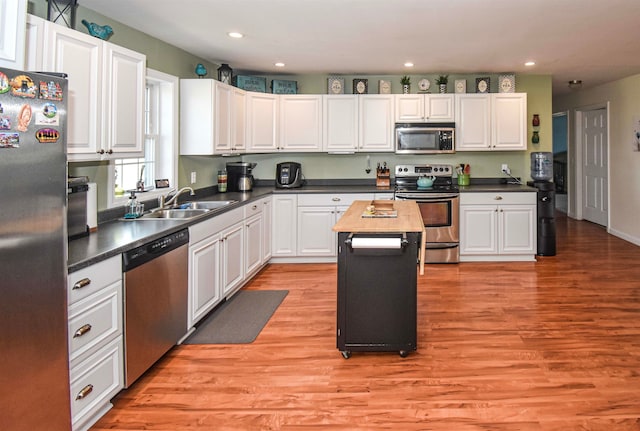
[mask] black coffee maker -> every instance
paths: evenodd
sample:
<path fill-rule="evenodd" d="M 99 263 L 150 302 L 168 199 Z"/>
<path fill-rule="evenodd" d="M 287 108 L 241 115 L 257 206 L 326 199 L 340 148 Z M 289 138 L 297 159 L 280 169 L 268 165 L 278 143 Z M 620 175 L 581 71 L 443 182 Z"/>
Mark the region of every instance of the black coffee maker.
<path fill-rule="evenodd" d="M 252 190 L 254 183 L 254 178 L 252 174 L 252 169 L 257 165 L 256 163 L 242 162 L 233 162 L 226 164 L 228 179 L 228 191 L 233 192 L 243 192 Z"/>

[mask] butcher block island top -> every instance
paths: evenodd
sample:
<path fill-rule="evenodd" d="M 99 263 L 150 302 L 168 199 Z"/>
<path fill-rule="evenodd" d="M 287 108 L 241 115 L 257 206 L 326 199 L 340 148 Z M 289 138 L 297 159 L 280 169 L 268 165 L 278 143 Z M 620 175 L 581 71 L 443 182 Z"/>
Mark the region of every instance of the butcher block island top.
<path fill-rule="evenodd" d="M 353 202 L 349 208 L 333 227 L 333 231 L 340 232 L 369 233 L 402 232 L 422 232 L 424 229 L 423 221 L 416 201 L 399 201 L 395 200 L 385 201 L 388 205 L 393 205 L 393 210 L 397 211 L 397 217 L 381 217 L 363 216 L 372 202 L 368 200 L 359 200 Z"/>
<path fill-rule="evenodd" d="M 371 205 L 373 201 L 365 201 L 359 200 L 353 202 L 344 214 L 333 227 L 333 231 L 338 232 L 367 233 L 415 232 L 421 232 L 420 255 L 420 275 L 424 274 L 424 260 L 426 240 L 426 234 L 422 217 L 417 202 L 408 200 L 406 201 L 402 200 L 384 201 L 388 205 L 393 205 L 393 210 L 397 211 L 397 217 L 380 217 L 362 216 L 367 212 L 367 207 Z"/>

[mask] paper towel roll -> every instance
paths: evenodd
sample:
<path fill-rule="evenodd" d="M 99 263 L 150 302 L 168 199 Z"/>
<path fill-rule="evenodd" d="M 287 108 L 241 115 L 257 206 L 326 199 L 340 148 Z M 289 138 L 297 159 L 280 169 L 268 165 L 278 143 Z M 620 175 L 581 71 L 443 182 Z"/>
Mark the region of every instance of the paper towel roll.
<path fill-rule="evenodd" d="M 392 238 L 373 236 L 375 237 L 354 237 L 352 240 L 352 248 L 356 249 L 360 248 L 391 249 L 397 249 L 401 248 L 401 238 L 399 237 Z"/>
<path fill-rule="evenodd" d="M 95 231 L 98 225 L 97 220 L 97 187 L 96 183 L 88 183 L 87 204 L 87 209 L 86 207 L 87 215 L 87 224 L 90 231 Z"/>

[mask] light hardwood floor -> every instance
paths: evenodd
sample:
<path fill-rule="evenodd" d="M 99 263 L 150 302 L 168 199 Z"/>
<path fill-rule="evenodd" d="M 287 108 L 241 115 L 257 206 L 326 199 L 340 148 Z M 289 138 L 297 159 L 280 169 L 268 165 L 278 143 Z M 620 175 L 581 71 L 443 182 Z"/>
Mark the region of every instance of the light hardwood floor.
<path fill-rule="evenodd" d="M 249 289 L 290 289 L 287 297 L 254 343 L 243 345 L 186 345 L 176 347 L 133 386 L 117 395 L 114 408 L 91 429 L 96 430 L 337 430 L 640 430 L 640 248 L 610 235 L 600 226 L 567 218 L 558 212 L 558 251 L 555 257 L 541 257 L 535 263 L 468 263 L 456 265 L 427 265 L 418 287 L 418 350 L 403 359 L 396 353 L 355 353 L 346 361 L 336 349 L 336 264 L 281 264 L 268 266 L 245 288 Z"/>

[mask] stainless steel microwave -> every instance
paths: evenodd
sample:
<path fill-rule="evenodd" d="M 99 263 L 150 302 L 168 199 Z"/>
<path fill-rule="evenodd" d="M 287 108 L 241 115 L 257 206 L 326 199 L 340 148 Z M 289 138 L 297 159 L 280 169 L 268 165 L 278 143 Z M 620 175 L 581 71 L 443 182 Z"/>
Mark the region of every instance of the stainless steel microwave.
<path fill-rule="evenodd" d="M 455 153 L 455 123 L 396 123 L 395 128 L 395 153 L 400 154 L 430 154 Z"/>

